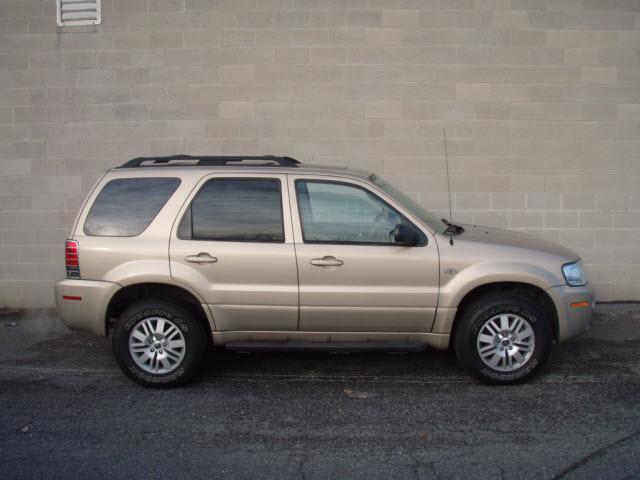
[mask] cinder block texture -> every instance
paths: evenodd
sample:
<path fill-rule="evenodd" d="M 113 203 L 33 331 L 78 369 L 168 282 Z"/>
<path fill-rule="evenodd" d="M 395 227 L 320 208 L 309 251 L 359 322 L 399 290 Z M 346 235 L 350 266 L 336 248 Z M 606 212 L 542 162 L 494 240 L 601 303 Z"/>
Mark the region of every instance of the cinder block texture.
<path fill-rule="evenodd" d="M 102 26 L 57 30 L 53 0 L 0 1 L 0 306 L 37 307 L 53 305 L 52 283 L 64 276 L 63 243 L 81 201 L 101 171 L 140 155 L 183 153 L 236 154 L 287 154 L 304 161 L 377 170 L 438 215 L 448 215 L 442 132 L 447 130 L 455 219 L 520 230 L 564 243 L 582 255 L 600 300 L 640 300 L 640 1 L 464 0 L 451 1 L 339 0 L 103 0 Z"/>

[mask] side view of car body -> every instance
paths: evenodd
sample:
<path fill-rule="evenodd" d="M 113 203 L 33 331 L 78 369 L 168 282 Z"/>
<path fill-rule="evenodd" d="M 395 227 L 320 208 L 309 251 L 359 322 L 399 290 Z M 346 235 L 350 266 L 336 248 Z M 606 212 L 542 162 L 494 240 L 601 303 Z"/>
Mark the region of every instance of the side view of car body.
<path fill-rule="evenodd" d="M 463 367 L 486 383 L 511 383 L 526 380 L 544 364 L 553 342 L 567 340 L 587 330 L 594 299 L 577 254 L 562 246 L 520 233 L 469 225 L 455 225 L 439 219 L 375 174 L 342 168 L 304 167 L 289 157 L 172 157 L 135 159 L 109 171 L 97 182 L 79 211 L 66 243 L 67 278 L 56 285 L 56 301 L 62 320 L 69 328 L 112 337 L 114 354 L 125 374 L 146 386 L 174 386 L 185 382 L 196 373 L 209 344 L 238 350 L 296 348 L 411 350 L 429 346 L 439 349 L 454 348 Z"/>

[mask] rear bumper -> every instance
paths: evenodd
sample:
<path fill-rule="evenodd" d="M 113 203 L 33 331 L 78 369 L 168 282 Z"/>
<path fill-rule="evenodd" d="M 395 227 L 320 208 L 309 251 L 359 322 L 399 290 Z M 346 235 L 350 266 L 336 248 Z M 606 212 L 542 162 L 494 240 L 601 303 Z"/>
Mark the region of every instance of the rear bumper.
<path fill-rule="evenodd" d="M 79 330 L 103 337 L 107 336 L 106 327 L 106 312 L 108 304 L 113 295 L 121 288 L 118 284 L 110 282 L 93 281 L 68 279 L 57 283 L 55 289 L 55 294 L 57 310 L 63 323 L 72 330 Z"/>
<path fill-rule="evenodd" d="M 547 290 L 555 305 L 558 316 L 558 340 L 562 342 L 579 335 L 588 330 L 595 303 L 593 290 L 591 286 L 587 285 L 580 287 L 565 286 L 556 286 Z M 579 304 L 586 302 L 585 307 Z"/>

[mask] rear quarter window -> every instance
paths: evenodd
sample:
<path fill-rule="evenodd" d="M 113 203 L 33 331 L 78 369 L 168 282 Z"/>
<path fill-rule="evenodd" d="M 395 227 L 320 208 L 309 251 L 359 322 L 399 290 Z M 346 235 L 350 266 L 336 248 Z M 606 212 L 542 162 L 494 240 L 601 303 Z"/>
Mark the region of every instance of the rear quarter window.
<path fill-rule="evenodd" d="M 150 224 L 180 184 L 179 178 L 126 178 L 110 180 L 102 189 L 91 207 L 84 224 L 84 234 L 91 236 L 135 236 L 141 234 Z"/>

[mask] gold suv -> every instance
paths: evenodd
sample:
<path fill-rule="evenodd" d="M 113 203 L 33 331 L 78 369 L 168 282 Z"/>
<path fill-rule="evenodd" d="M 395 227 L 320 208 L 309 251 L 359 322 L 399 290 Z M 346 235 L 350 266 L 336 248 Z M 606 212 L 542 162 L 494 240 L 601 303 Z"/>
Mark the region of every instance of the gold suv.
<path fill-rule="evenodd" d="M 383 350 L 419 350 L 428 345 L 438 349 L 454 348 L 462 367 L 486 383 L 516 383 L 531 377 L 546 362 L 552 342 L 567 340 L 587 329 L 594 301 L 578 255 L 562 246 L 524 234 L 472 225 L 458 225 L 439 219 L 376 174 L 343 168 L 305 167 L 289 157 L 193 157 L 183 155 L 160 158 L 137 158 L 105 173 L 90 192 L 75 221 L 66 244 L 67 278 L 56 285 L 56 303 L 66 326 L 105 337 L 111 332 L 115 358 L 126 375 L 145 386 L 174 386 L 188 381 L 197 371 L 209 344 L 243 351 L 272 349 Z"/>

